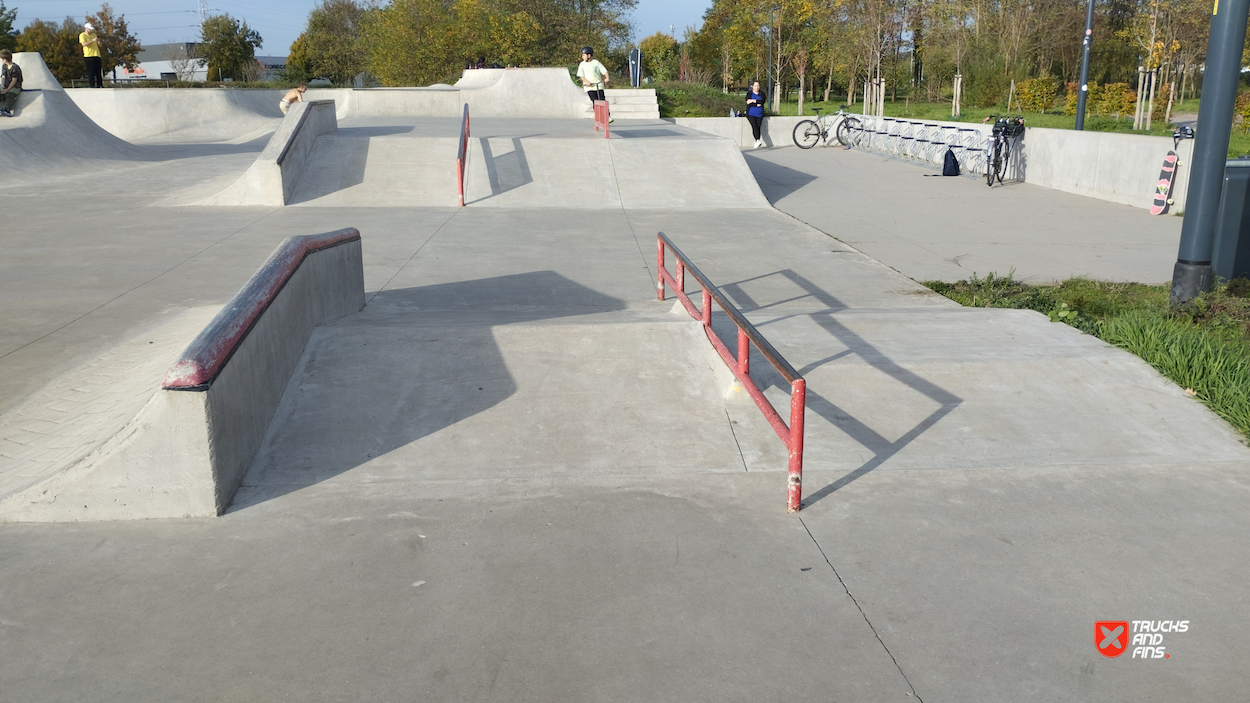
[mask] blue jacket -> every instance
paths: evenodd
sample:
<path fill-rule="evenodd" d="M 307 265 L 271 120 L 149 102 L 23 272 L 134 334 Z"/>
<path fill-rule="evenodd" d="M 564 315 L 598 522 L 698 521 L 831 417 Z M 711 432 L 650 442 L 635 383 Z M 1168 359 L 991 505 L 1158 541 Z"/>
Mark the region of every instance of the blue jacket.
<path fill-rule="evenodd" d="M 748 90 L 746 97 L 747 100 L 756 100 L 760 103 L 749 105 L 747 111 L 747 115 L 751 116 L 762 117 L 764 113 L 762 103 L 764 99 L 762 95 Z"/>

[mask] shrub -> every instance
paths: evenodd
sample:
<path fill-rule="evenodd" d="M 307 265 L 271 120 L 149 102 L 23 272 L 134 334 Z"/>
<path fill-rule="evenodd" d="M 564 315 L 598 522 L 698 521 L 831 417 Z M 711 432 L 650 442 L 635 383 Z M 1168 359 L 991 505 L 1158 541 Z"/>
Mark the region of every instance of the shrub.
<path fill-rule="evenodd" d="M 1022 110 L 1026 111 L 1043 113 L 1054 104 L 1058 87 L 1058 81 L 1053 77 L 1047 76 L 1023 81 L 1017 84 L 1016 91 L 1016 97 Z"/>

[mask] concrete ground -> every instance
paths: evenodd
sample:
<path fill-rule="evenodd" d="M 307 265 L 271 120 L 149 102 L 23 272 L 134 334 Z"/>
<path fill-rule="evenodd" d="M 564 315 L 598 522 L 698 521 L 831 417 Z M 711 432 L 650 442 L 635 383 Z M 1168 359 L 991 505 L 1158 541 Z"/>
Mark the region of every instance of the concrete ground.
<path fill-rule="evenodd" d="M 964 309 L 914 283 L 902 257 L 881 263 L 860 252 L 881 236 L 863 220 L 833 223 L 835 205 L 854 215 L 871 194 L 810 193 L 829 219 L 815 229 L 771 208 L 519 207 L 156 208 L 111 197 L 122 169 L 140 193 L 202 187 L 247 169 L 246 151 L 143 164 L 95 163 L 88 174 L 0 187 L 0 197 L 28 209 L 27 226 L 1 231 L 0 424 L 102 358 L 124 368 L 142 361 L 144 340 L 167 346 L 189 319 L 225 302 L 284 236 L 353 226 L 362 230 L 368 304 L 363 312 L 317 331 L 232 509 L 219 519 L 0 526 L 0 686 L 5 701 L 326 700 L 897 700 L 901 701 L 1240 700 L 1250 680 L 1244 637 L 1250 564 L 1240 558 L 1250 526 L 1250 452 L 1226 424 L 1137 359 L 1031 312 Z M 805 510 L 784 513 L 784 454 L 752 403 L 730 385 L 698 328 L 655 298 L 654 233 L 668 233 L 809 379 Z M 921 180 L 914 167 L 834 150 L 782 150 L 747 157 L 770 200 L 826 162 L 897 194 L 891 217 L 955 235 L 914 201 L 986 203 L 1001 195 L 1053 214 L 1084 198 L 952 179 Z M 1188 633 L 1163 635 L 1167 659 L 1103 658 L 1091 636 L 1097 620 L 1189 620 Z M 708 178 L 697 160 L 655 165 L 656 179 Z M 553 175 L 536 168 L 508 193 L 546 198 Z M 785 396 L 759 356 L 752 373 L 776 404 Z M 899 240 L 915 264 L 940 268 L 940 256 Z M 1124 207 L 1083 205 L 1114 230 Z M 1037 228 L 1035 236 L 1063 239 L 1065 230 Z M 67 210 L 67 194 L 90 204 Z"/>
<path fill-rule="evenodd" d="M 1162 284 L 1170 281 L 1179 245 L 1181 217 L 1150 215 L 1147 209 L 1116 204 L 1022 183 L 1005 183 L 989 189 L 981 178 L 938 178 L 938 171 L 913 163 L 838 147 L 823 147 L 807 151 L 794 148 L 769 148 L 745 152 L 747 161 L 770 202 L 777 208 L 838 238 L 916 280 L 954 281 L 991 273 L 1003 275 L 1014 269 L 1017 279 L 1032 283 L 1049 283 L 1080 276 L 1104 280 Z"/>

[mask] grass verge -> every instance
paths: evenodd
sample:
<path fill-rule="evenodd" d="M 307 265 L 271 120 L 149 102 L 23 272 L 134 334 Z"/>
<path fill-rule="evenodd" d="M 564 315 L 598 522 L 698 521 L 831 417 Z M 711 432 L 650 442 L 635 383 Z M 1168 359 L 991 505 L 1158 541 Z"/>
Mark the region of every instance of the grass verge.
<path fill-rule="evenodd" d="M 1238 279 L 1217 287 L 1184 307 L 1173 309 L 1168 306 L 1169 287 L 1127 283 L 1113 283 L 1076 278 L 1054 286 L 1033 286 L 1015 280 L 1012 272 L 1005 276 L 989 275 L 952 283 L 929 281 L 923 285 L 966 306 L 1029 309 L 1048 315 L 1052 321 L 1066 323 L 1140 357 L 1234 426 L 1245 438 L 1250 439 L 1250 280 Z"/>

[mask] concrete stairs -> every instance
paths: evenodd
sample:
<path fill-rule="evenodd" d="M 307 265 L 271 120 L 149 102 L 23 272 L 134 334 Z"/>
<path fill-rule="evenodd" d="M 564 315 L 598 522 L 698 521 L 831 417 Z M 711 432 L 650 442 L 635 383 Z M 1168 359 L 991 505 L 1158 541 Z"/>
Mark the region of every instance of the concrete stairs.
<path fill-rule="evenodd" d="M 658 100 L 654 89 L 607 89 L 605 94 L 610 106 L 610 112 L 613 119 L 659 119 Z M 592 117 L 592 108 L 588 102 L 585 111 L 587 117 Z"/>

